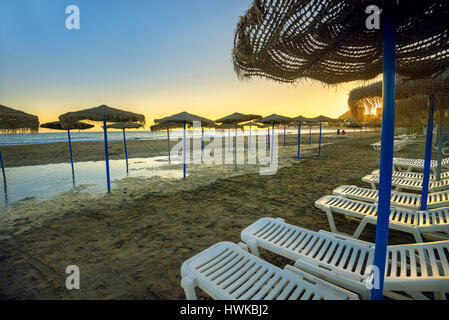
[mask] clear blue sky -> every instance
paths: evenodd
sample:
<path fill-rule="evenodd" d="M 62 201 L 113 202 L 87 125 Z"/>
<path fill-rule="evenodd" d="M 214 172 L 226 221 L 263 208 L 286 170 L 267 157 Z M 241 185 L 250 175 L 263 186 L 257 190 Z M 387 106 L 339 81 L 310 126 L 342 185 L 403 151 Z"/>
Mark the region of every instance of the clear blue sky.
<path fill-rule="evenodd" d="M 239 81 L 234 74 L 231 57 L 235 27 L 239 18 L 251 4 L 249 0 L 0 0 L 0 45 L 0 104 L 5 105 L 39 115 L 41 122 L 55 120 L 60 113 L 104 104 L 143 113 L 151 120 L 158 117 L 185 110 L 215 119 L 235 111 L 265 114 L 274 112 L 292 116 L 326 114 L 334 116 L 344 113 L 346 106 L 347 90 L 325 89 L 313 82 L 301 87 L 285 86 L 259 79 L 249 83 Z M 73 3 L 80 8 L 81 30 L 67 30 L 65 26 L 66 17 L 65 8 Z M 316 96 L 323 96 L 323 92 L 328 95 L 317 110 Z"/>

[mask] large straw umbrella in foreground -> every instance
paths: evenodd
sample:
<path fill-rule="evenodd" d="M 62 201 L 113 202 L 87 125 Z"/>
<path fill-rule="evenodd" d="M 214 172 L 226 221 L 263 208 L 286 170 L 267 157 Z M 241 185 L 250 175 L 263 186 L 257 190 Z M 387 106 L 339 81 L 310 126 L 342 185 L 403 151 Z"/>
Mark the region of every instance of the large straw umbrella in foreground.
<path fill-rule="evenodd" d="M 270 151 L 271 149 L 271 162 L 273 162 L 273 157 L 274 149 L 273 151 L 274 143 L 273 145 L 274 139 L 274 130 L 275 124 L 280 124 L 284 126 L 284 148 L 285 146 L 285 125 L 294 122 L 292 118 L 280 115 L 274 114 L 271 115 L 258 120 L 259 123 L 262 123 L 268 125 L 272 125 L 272 135 L 271 140 L 272 138 L 271 146 Z"/>
<path fill-rule="evenodd" d="M 39 122 L 38 117 L 30 114 L 1 105 L 0 106 L 0 132 L 8 134 L 22 133 L 29 132 L 33 133 L 37 133 L 39 128 Z M 3 178 L 5 190 L 6 192 L 6 177 L 3 159 L 2 154 L 0 149 L 0 163 L 2 171 Z"/>
<path fill-rule="evenodd" d="M 444 110 L 449 109 L 449 68 L 446 71 L 431 79 L 405 80 L 401 78 L 396 81 L 397 101 L 402 101 L 402 103 L 397 103 L 396 110 L 396 120 L 403 122 L 410 122 L 415 121 L 417 126 L 423 123 L 420 120 L 420 114 L 427 112 L 427 127 L 422 189 L 421 200 L 421 210 L 427 210 L 428 188 L 429 182 L 433 132 L 433 125 L 435 109 L 437 109 L 439 114 Z M 353 89 L 350 93 L 348 103 L 351 111 L 358 119 L 362 119 L 365 111 L 376 107 L 380 104 L 380 100 L 382 96 L 382 82 L 377 82 L 372 84 Z M 441 162 L 441 155 L 439 158 Z"/>
<path fill-rule="evenodd" d="M 81 122 L 77 122 L 73 123 L 67 128 L 63 128 L 58 120 L 53 122 L 50 122 L 40 125 L 40 127 L 55 130 L 67 130 L 69 149 L 71 165 L 73 185 L 75 185 L 75 180 L 74 167 L 72 149 L 70 130 L 84 130 L 89 129 L 94 127 L 94 125 Z"/>
<path fill-rule="evenodd" d="M 400 1 L 306 0 L 301 1 L 281 0 L 256 0 L 237 25 L 233 52 L 234 68 L 240 78 L 259 76 L 283 82 L 294 82 L 308 77 L 331 85 L 356 80 L 369 80 L 383 73 L 383 115 L 378 212 L 374 264 L 379 271 L 380 284 L 371 291 L 371 299 L 382 299 L 388 238 L 388 229 L 390 209 L 394 130 L 395 102 L 395 73 L 412 79 L 427 78 L 442 71 L 449 66 L 449 28 L 447 16 L 449 5 L 448 0 Z M 378 27 L 366 13 L 368 5 L 381 9 L 374 17 L 381 20 Z"/>
<path fill-rule="evenodd" d="M 175 124 L 182 123 L 183 125 L 183 178 L 186 179 L 186 125 L 193 126 L 194 121 L 200 122 L 202 127 L 204 126 L 215 127 L 215 122 L 211 120 L 195 115 L 191 114 L 187 112 L 180 112 L 182 113 L 175 114 L 171 116 L 160 119 L 156 119 L 153 121 L 157 124 Z"/>
<path fill-rule="evenodd" d="M 234 155 L 235 169 L 237 169 L 237 133 L 238 123 L 255 120 L 263 118 L 261 117 L 263 116 L 252 114 L 243 114 L 235 112 L 236 113 L 223 117 L 214 121 L 217 123 L 221 123 L 221 126 L 232 125 L 236 126 L 235 127 L 235 146 Z M 241 125 L 240 128 L 244 128 Z"/>
<path fill-rule="evenodd" d="M 107 126 L 108 129 L 121 129 L 123 132 L 124 149 L 125 153 L 126 165 L 126 171 L 128 174 L 128 157 L 127 150 L 126 137 L 125 130 L 128 129 L 137 129 L 142 127 L 142 123 L 126 122 L 116 122 L 118 123 L 114 123 Z"/>
<path fill-rule="evenodd" d="M 63 128 L 69 128 L 73 123 L 84 120 L 95 122 L 102 122 L 103 124 L 106 168 L 107 188 L 109 193 L 111 189 L 110 178 L 108 146 L 107 131 L 107 123 L 111 122 L 115 123 L 120 122 L 135 122 L 139 123 L 143 126 L 145 123 L 145 117 L 144 115 L 131 112 L 110 107 L 105 105 L 73 112 L 69 112 L 59 116 L 59 120 Z"/>

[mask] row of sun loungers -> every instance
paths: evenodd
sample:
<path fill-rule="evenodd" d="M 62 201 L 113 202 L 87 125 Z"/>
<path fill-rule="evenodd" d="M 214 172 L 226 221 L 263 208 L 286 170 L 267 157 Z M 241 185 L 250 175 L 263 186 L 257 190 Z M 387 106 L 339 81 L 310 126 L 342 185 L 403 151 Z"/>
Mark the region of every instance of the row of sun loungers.
<path fill-rule="evenodd" d="M 400 135 L 402 136 L 395 137 L 394 144 L 394 151 L 398 151 L 401 150 L 408 145 L 412 143 L 416 137 L 416 135 Z M 379 151 L 381 150 L 381 141 L 377 142 L 370 145 L 373 146 L 374 150 Z"/>
<path fill-rule="evenodd" d="M 373 279 L 374 244 L 357 239 L 367 224 L 377 224 L 377 209 L 378 191 L 354 186 L 340 186 L 333 191 L 334 195 L 325 196 L 315 202 L 315 206 L 323 210 L 327 216 L 331 230 L 315 232 L 285 223 L 283 219 L 261 218 L 241 232 L 242 243 L 219 242 L 184 262 L 181 268 L 182 279 L 181 284 L 184 289 L 187 299 L 196 299 L 195 288 L 199 288 L 215 299 L 288 299 L 293 300 L 317 299 L 348 300 L 369 298 Z M 388 246 L 384 291 L 385 296 L 396 299 L 446 299 L 449 295 L 449 190 L 429 193 L 428 211 L 419 211 L 420 194 L 392 192 L 390 219 L 389 225 L 391 229 L 408 233 L 414 236 L 416 244 L 398 245 Z M 352 236 L 339 233 L 335 225 L 334 214 L 342 214 L 360 222 Z M 262 248 L 294 262 L 281 269 L 260 258 L 259 251 Z M 424 239 L 443 240 L 424 244 Z M 408 185 L 401 181 L 396 184 Z"/>
<path fill-rule="evenodd" d="M 392 186 L 394 186 L 396 191 L 400 191 L 404 189 L 408 190 L 412 190 L 420 192 L 422 191 L 423 179 L 403 178 L 393 176 L 392 181 Z M 446 178 L 439 181 L 429 181 L 429 191 L 432 192 L 447 190 L 449 189 L 449 179 Z M 362 178 L 362 181 L 369 183 L 372 187 L 372 189 L 377 189 L 377 185 L 379 184 L 380 178 L 380 174 L 371 174 Z"/>
<path fill-rule="evenodd" d="M 420 170 L 422 171 L 424 167 L 424 160 L 422 159 L 414 159 L 398 158 L 394 158 L 393 161 L 393 165 L 395 169 L 395 170 L 402 171 L 410 172 L 413 170 Z M 438 162 L 435 160 L 431 160 L 430 167 L 430 168 L 436 176 L 437 174 Z M 449 168 L 449 158 L 446 158 L 442 160 L 441 164 L 442 168 Z"/>

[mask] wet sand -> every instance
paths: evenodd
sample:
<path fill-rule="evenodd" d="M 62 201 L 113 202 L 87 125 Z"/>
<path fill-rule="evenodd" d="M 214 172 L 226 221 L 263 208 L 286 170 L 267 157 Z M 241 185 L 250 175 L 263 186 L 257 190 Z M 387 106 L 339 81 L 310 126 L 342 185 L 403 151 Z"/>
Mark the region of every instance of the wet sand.
<path fill-rule="evenodd" d="M 272 176 L 263 176 L 251 170 L 228 174 L 193 166 L 189 167 L 191 174 L 186 180 L 166 181 L 159 179 L 136 179 L 125 181 L 110 194 L 99 196 L 84 195 L 81 189 L 69 192 L 52 201 L 44 201 L 24 206 L 18 205 L 14 210 L 33 210 L 28 214 L 32 227 L 7 235 L 0 241 L 0 299 L 185 299 L 184 293 L 180 286 L 180 266 L 186 259 L 219 241 L 239 242 L 241 230 L 261 217 L 282 217 L 289 223 L 317 231 L 321 229 L 330 230 L 325 214 L 314 206 L 314 202 L 341 184 L 353 184 L 368 187 L 360 178 L 379 167 L 379 153 L 368 144 L 380 141 L 378 136 L 362 137 L 337 139 L 323 146 L 321 156 L 317 156 L 314 149 L 310 149 L 300 161 L 295 160 L 295 137 L 291 137 L 282 159 L 286 163 Z M 65 290 L 65 267 L 73 264 L 79 266 L 81 274 L 81 290 Z M 422 140 L 394 154 L 398 157 L 423 158 L 425 144 Z M 413 238 L 406 234 L 390 230 L 390 244 L 413 243 Z M 357 225 L 337 215 L 337 226 L 341 231 L 352 233 Z M 360 238 L 373 243 L 376 229 L 369 225 Z M 288 260 L 264 253 L 264 258 L 277 265 L 284 265 Z M 33 215 L 48 215 L 47 219 L 33 220 Z M 27 225 L 27 219 L 21 219 L 17 224 Z"/>

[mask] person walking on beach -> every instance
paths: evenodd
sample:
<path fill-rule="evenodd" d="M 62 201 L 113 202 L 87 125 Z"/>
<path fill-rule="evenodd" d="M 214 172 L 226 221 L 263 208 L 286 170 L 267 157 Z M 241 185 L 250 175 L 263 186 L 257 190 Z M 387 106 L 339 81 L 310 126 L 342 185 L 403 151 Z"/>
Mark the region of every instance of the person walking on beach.
<path fill-rule="evenodd" d="M 345 135 L 346 131 L 345 133 L 344 128 L 341 133 L 343 135 Z"/>
<path fill-rule="evenodd" d="M 337 135 L 340 135 L 340 131 L 341 130 L 337 129 Z"/>

